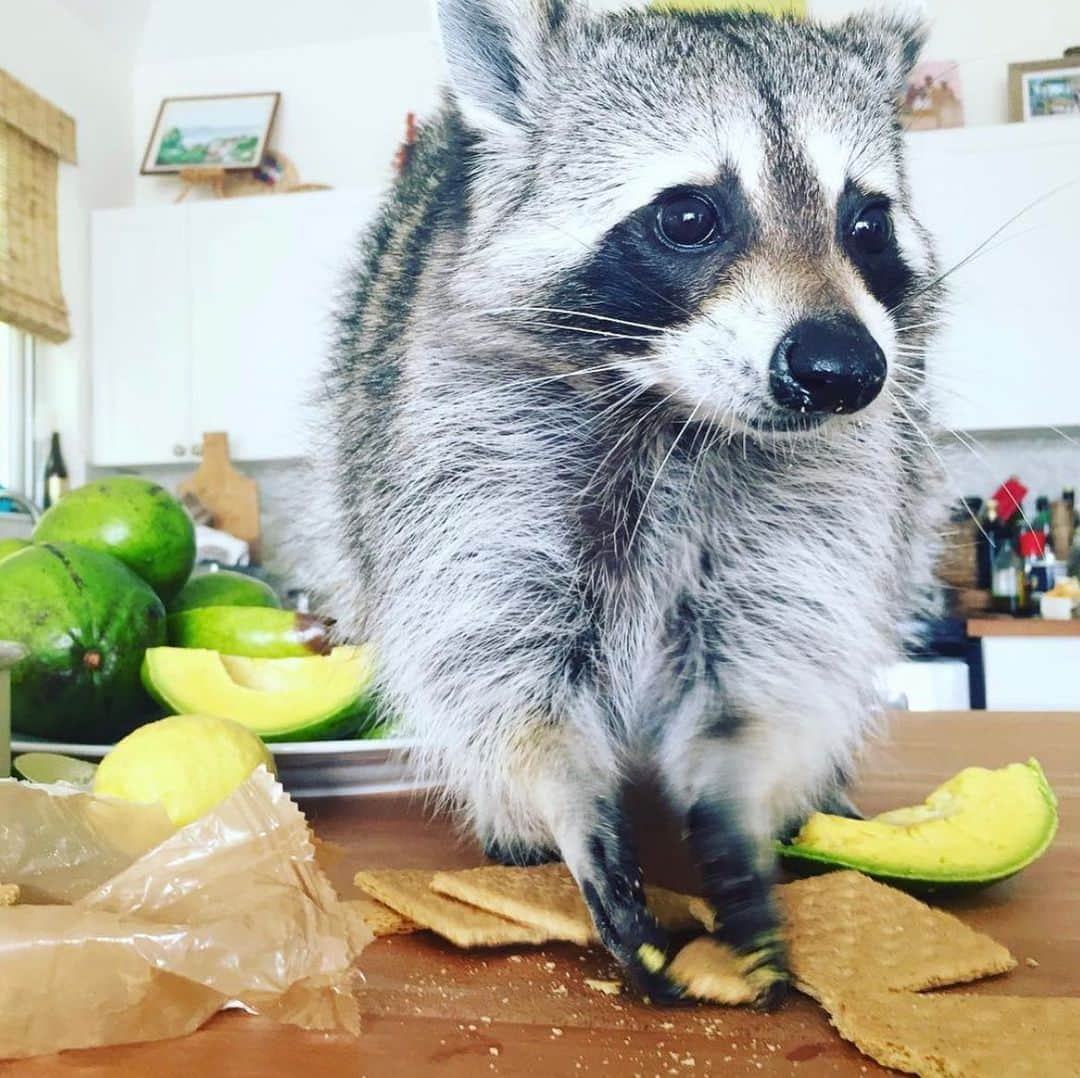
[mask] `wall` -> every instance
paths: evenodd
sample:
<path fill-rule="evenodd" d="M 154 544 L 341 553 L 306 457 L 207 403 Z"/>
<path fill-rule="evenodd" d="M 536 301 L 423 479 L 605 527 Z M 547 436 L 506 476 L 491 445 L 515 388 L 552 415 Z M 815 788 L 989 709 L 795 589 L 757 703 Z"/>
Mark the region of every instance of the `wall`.
<path fill-rule="evenodd" d="M 208 0 L 157 0 L 151 6 L 133 79 L 135 168 L 140 162 L 163 97 L 256 90 L 278 90 L 282 98 L 271 141 L 295 162 L 303 180 L 336 186 L 382 186 L 389 180 L 391 160 L 403 136 L 406 112 L 427 113 L 437 102 L 441 61 L 430 23 L 429 0 L 400 0 L 394 3 L 358 3 L 353 0 L 314 0 L 303 5 L 255 3 L 250 0 L 232 0 L 228 6 Z M 171 202 L 177 195 L 176 177 L 139 177 L 136 189 L 137 204 Z M 212 38 L 204 31 L 213 25 Z"/>
<path fill-rule="evenodd" d="M 1037 0 L 1021 5 L 1012 0 L 930 0 L 914 6 L 924 8 L 932 31 L 923 57 L 929 60 L 950 60 L 958 62 L 967 125 L 999 123 L 1008 121 L 1007 71 L 1008 63 L 1060 57 L 1067 46 L 1080 45 L 1080 4 L 1073 0 Z M 898 0 L 809 0 L 812 14 L 828 21 L 862 10 L 896 8 Z"/>
<path fill-rule="evenodd" d="M 75 483 L 81 480 L 88 446 L 89 279 L 89 214 L 92 209 L 129 204 L 133 197 L 133 179 L 130 166 L 132 102 L 130 88 L 131 56 L 57 0 L 0 0 L 0 66 L 76 118 L 79 165 L 61 164 L 58 189 L 61 273 L 65 295 L 70 309 L 72 338 L 62 346 L 39 344 L 39 410 L 36 433 L 40 446 L 53 428 L 63 431 L 65 450 Z"/>

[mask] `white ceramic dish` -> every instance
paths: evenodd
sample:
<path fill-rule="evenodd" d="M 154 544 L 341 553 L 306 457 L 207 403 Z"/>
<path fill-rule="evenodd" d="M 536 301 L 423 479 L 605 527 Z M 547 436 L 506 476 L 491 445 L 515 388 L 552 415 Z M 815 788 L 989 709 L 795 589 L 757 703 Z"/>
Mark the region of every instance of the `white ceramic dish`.
<path fill-rule="evenodd" d="M 353 740 L 272 743 L 268 745 L 274 756 L 281 782 L 289 793 L 297 798 L 352 796 L 370 796 L 408 792 L 423 788 L 410 771 L 407 757 L 414 742 L 408 739 Z M 48 751 L 97 762 L 110 750 L 110 745 L 57 742 L 17 736 L 12 739 L 12 755 L 33 751 Z"/>

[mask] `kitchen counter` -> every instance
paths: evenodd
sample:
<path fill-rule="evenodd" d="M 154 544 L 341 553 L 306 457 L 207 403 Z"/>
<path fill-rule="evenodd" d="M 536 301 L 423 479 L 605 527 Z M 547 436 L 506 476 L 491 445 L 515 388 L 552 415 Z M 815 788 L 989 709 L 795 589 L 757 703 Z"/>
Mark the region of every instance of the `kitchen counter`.
<path fill-rule="evenodd" d="M 968 636 L 981 638 L 992 637 L 1080 637 L 1080 619 L 1074 618 L 1068 621 L 1045 620 L 1040 618 L 1019 618 L 1007 616 L 975 618 L 967 621 Z"/>
<path fill-rule="evenodd" d="M 52 1074 L 166 1076 L 195 1074 L 412 1076 L 417 1075 L 800 1075 L 887 1075 L 834 1034 L 818 1006 L 797 994 L 774 1016 L 701 1005 L 658 1010 L 627 994 L 614 999 L 587 989 L 583 978 L 611 978 L 616 972 L 604 953 L 558 945 L 532 950 L 461 953 L 424 933 L 375 941 L 359 960 L 365 979 L 357 991 L 365 1030 L 359 1039 L 298 1031 L 234 1012 L 217 1016 L 198 1032 L 182 1040 L 64 1053 L 62 1063 L 51 1057 L 0 1066 L 0 1076 Z M 1080 714 L 961 713 L 897 714 L 890 742 L 877 748 L 862 767 L 855 799 L 869 813 L 921 801 L 932 788 L 966 765 L 999 766 L 1033 756 L 1040 758 L 1060 799 L 1061 830 L 1046 857 L 1012 880 L 946 903 L 963 920 L 1008 945 L 1020 963 L 1008 977 L 978 983 L 969 990 L 979 994 L 1080 995 Z M 351 876 L 360 867 L 463 867 L 481 863 L 478 849 L 456 841 L 448 821 L 427 819 L 419 803 L 397 797 L 309 801 L 303 806 L 320 837 L 343 848 L 332 875 L 344 894 L 352 894 Z M 673 860 L 682 847 L 655 823 L 642 837 L 647 874 L 657 882 L 686 886 L 688 867 Z"/>

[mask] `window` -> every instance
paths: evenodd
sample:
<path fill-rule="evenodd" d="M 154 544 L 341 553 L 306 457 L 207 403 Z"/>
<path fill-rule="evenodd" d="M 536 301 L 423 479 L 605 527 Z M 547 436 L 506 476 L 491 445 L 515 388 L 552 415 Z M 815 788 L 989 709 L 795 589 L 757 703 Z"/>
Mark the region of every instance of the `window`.
<path fill-rule="evenodd" d="M 69 335 L 68 314 L 61 288 L 57 228 L 57 182 L 59 162 L 75 162 L 75 128 L 71 118 L 0 69 L 0 318 L 9 325 L 53 342 L 63 342 Z"/>
<path fill-rule="evenodd" d="M 33 437 L 34 380 L 34 344 L 32 338 L 0 322 L 0 485 L 33 497 L 35 477 Z"/>

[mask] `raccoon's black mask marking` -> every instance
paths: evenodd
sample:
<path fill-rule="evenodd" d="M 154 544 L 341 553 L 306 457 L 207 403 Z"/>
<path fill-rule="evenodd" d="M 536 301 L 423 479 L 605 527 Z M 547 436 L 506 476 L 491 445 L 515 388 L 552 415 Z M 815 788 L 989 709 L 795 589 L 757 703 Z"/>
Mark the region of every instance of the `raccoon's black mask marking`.
<path fill-rule="evenodd" d="M 613 322 L 605 326 L 600 320 L 563 314 L 552 315 L 550 320 L 565 325 L 569 332 L 549 331 L 577 347 L 591 345 L 572 330 L 607 329 L 643 338 L 639 340 L 608 338 L 593 343 L 591 347 L 633 355 L 647 351 L 657 331 L 687 323 L 699 316 L 703 305 L 723 284 L 740 258 L 754 243 L 757 227 L 749 202 L 736 174 L 726 171 L 712 184 L 677 189 L 700 192 L 712 200 L 723 220 L 723 236 L 716 242 L 696 249 L 676 250 L 657 236 L 657 208 L 673 192 L 663 192 L 609 231 L 579 267 L 561 277 L 546 295 L 551 307 L 640 324 L 640 328 L 623 328 Z"/>

